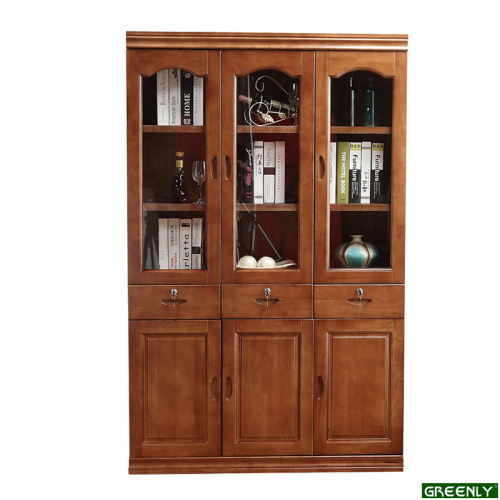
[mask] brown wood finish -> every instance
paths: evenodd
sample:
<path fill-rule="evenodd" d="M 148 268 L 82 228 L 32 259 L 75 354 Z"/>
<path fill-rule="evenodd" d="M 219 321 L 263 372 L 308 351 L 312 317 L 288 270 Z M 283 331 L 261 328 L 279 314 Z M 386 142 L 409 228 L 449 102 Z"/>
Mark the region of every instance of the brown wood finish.
<path fill-rule="evenodd" d="M 402 320 L 315 320 L 315 369 L 316 385 L 314 454 L 402 454 L 403 376 L 403 331 Z"/>
<path fill-rule="evenodd" d="M 223 320 L 223 455 L 297 455 L 312 454 L 312 399 L 313 327 L 312 320 Z"/>
<path fill-rule="evenodd" d="M 130 399 L 131 457 L 205 456 L 220 455 L 220 321 L 131 321 L 129 328 L 130 370 Z"/>
<path fill-rule="evenodd" d="M 348 72 L 361 70 L 365 70 L 375 72 L 386 78 L 393 77 L 395 68 L 395 53 L 387 52 L 358 52 L 354 59 L 351 51 L 333 51 L 328 54 L 329 59 L 330 75 L 332 77 L 337 78 Z"/>

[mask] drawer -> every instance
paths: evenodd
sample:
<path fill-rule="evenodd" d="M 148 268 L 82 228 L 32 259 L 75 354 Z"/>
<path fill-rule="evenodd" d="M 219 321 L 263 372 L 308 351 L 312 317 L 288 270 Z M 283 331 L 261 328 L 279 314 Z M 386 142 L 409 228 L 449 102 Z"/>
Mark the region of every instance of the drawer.
<path fill-rule="evenodd" d="M 352 285 L 318 285 L 314 287 L 314 318 L 404 318 L 404 285 L 386 285 L 354 284 Z"/>
<path fill-rule="evenodd" d="M 222 285 L 222 314 L 224 318 L 239 318 L 243 319 L 250 318 L 312 318 L 313 306 L 312 285 L 289 285 L 285 284 L 255 285 Z M 266 289 L 270 290 L 267 294 Z"/>
<path fill-rule="evenodd" d="M 220 319 L 220 293 L 219 286 L 185 285 L 130 285 L 129 290 L 129 316 L 130 320 L 144 319 Z"/>

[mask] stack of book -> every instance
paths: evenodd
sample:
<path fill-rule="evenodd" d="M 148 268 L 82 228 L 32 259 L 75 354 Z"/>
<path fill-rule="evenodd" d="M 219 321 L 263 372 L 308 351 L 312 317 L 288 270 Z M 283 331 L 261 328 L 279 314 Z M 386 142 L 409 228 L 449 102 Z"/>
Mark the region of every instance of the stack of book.
<path fill-rule="evenodd" d="M 203 269 L 203 218 L 186 219 L 172 218 L 159 218 L 159 269 Z"/>
<path fill-rule="evenodd" d="M 203 78 L 198 77 L 186 71 L 178 69 L 168 69 L 157 72 L 157 113 L 158 125 L 192 125 L 199 126 L 203 125 Z"/>
<path fill-rule="evenodd" d="M 360 203 L 365 204 L 382 202 L 382 177 L 384 165 L 384 144 L 372 142 L 330 142 L 330 203 L 344 204 L 349 203 Z"/>

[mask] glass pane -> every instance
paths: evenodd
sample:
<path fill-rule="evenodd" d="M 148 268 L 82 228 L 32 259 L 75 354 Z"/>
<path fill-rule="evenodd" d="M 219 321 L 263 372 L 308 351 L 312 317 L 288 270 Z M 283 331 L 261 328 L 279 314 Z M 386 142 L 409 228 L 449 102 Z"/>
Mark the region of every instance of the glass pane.
<path fill-rule="evenodd" d="M 391 188 L 391 131 L 392 109 L 392 79 L 385 79 L 376 74 L 365 71 L 356 71 L 331 80 L 330 188 L 330 268 L 390 268 Z"/>
<path fill-rule="evenodd" d="M 143 78 L 143 119 L 142 160 L 143 184 L 142 188 L 143 210 L 143 269 L 183 270 L 188 269 L 205 269 L 204 246 L 205 222 L 205 173 L 204 80 L 180 69 L 166 69 L 150 77 Z"/>
<path fill-rule="evenodd" d="M 299 260 L 299 222 L 298 217 L 299 169 L 299 79 L 294 79 L 280 72 L 268 70 L 257 72 L 237 79 L 238 104 L 237 109 L 237 177 L 236 204 L 236 260 L 239 268 L 296 267 Z"/>

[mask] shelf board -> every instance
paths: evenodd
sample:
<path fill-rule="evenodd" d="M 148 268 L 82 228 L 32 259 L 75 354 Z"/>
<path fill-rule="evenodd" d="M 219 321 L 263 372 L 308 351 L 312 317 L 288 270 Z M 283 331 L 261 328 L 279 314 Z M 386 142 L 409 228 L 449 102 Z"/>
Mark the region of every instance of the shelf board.
<path fill-rule="evenodd" d="M 188 125 L 182 126 L 153 125 L 152 125 L 143 125 L 143 132 L 152 133 L 205 133 L 205 126 L 192 126 Z"/>
<path fill-rule="evenodd" d="M 330 204 L 330 211 L 387 211 L 387 212 L 391 210 L 391 204 Z"/>
<path fill-rule="evenodd" d="M 205 204 L 185 203 L 164 203 L 145 202 L 143 205 L 143 211 L 171 211 L 194 212 L 205 212 Z"/>
<path fill-rule="evenodd" d="M 265 204 L 247 204 L 237 203 L 236 208 L 237 212 L 246 212 L 248 207 L 249 212 L 256 211 L 274 212 L 277 211 L 298 211 L 298 204 L 287 203 Z"/>
<path fill-rule="evenodd" d="M 278 126 L 280 125 L 272 126 L 246 126 L 238 125 L 237 128 L 237 133 L 245 134 L 254 133 L 252 134 L 261 133 L 284 134 L 299 134 L 299 126 Z"/>
<path fill-rule="evenodd" d="M 359 126 L 331 126 L 331 134 L 391 134 L 391 127 L 381 127 Z"/>

